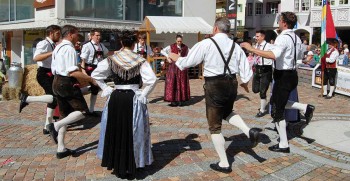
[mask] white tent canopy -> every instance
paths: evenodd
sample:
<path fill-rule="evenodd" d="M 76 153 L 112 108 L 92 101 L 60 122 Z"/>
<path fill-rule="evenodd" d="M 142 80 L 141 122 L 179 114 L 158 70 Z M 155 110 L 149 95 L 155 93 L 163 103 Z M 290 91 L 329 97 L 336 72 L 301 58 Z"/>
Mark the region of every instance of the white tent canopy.
<path fill-rule="evenodd" d="M 167 33 L 192 33 L 211 34 L 213 29 L 211 25 L 210 25 L 200 17 L 182 17 L 162 16 L 146 16 L 142 24 L 139 28 L 139 31 L 155 31 L 156 34 Z"/>

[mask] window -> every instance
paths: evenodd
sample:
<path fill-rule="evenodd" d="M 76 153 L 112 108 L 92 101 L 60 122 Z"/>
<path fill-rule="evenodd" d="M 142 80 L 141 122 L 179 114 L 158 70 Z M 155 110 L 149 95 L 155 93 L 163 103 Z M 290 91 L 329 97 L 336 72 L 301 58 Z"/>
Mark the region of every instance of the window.
<path fill-rule="evenodd" d="M 261 3 L 256 3 L 255 14 L 257 15 L 261 15 L 263 10 L 263 4 Z"/>
<path fill-rule="evenodd" d="M 29 19 L 33 19 L 34 17 L 34 12 L 33 1 L 31 0 L 21 0 L 20 2 L 15 0 L 0 0 L 0 22 L 5 22 L 21 20 Z"/>
<path fill-rule="evenodd" d="M 322 0 L 314 0 L 314 6 L 322 6 Z"/>
<path fill-rule="evenodd" d="M 347 5 L 348 4 L 348 0 L 339 0 L 339 5 Z"/>
<path fill-rule="evenodd" d="M 243 11 L 242 8 L 242 4 L 238 4 L 237 7 L 237 12 L 242 12 Z"/>
<path fill-rule="evenodd" d="M 277 14 L 278 12 L 278 2 L 268 2 L 266 5 L 266 14 Z"/>
<path fill-rule="evenodd" d="M 294 12 L 299 12 L 299 0 L 294 0 Z"/>
<path fill-rule="evenodd" d="M 66 0 L 65 6 L 66 10 L 66 17 L 77 17 L 96 18 L 107 19 L 120 20 L 124 20 L 141 21 L 146 16 L 182 16 L 182 0 L 124 0 Z M 143 12 L 143 14 L 140 13 Z"/>
<path fill-rule="evenodd" d="M 330 5 L 335 5 L 335 0 L 330 0 Z"/>
<path fill-rule="evenodd" d="M 309 11 L 310 5 L 309 4 L 309 0 L 302 0 L 301 3 L 302 1 L 301 6 L 302 4 L 301 10 L 304 11 Z"/>
<path fill-rule="evenodd" d="M 242 20 L 237 20 L 237 26 L 242 26 Z"/>
<path fill-rule="evenodd" d="M 251 3 L 247 3 L 247 16 L 252 16 L 253 14 L 253 4 Z"/>

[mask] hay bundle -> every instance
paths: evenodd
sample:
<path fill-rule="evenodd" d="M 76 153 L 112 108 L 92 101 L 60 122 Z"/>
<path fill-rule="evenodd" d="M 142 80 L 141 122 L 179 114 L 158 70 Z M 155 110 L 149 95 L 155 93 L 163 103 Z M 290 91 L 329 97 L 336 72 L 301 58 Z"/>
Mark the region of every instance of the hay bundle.
<path fill-rule="evenodd" d="M 45 93 L 44 89 L 41 87 L 37 81 L 36 77 L 37 73 L 37 65 L 35 64 L 31 64 L 33 65 L 29 65 L 25 66 L 24 71 L 22 88 L 22 92 L 24 92 L 31 96 L 35 96 L 44 95 Z"/>
<path fill-rule="evenodd" d="M 3 84 L 2 91 L 2 93 L 3 99 L 8 100 L 12 100 L 14 99 L 19 100 L 20 96 L 20 94 L 21 88 L 11 88 L 7 85 L 9 84 L 7 82 L 4 86 Z"/>

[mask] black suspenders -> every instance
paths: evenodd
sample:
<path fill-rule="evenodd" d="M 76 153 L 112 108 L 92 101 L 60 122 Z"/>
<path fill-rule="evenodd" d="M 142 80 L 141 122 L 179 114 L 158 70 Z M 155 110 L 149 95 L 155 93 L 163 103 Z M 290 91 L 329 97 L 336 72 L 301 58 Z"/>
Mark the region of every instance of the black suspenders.
<path fill-rule="evenodd" d="M 287 35 L 292 39 L 294 46 L 295 51 L 294 54 L 293 69 L 296 69 L 296 40 L 297 42 L 296 38 L 296 34 L 295 37 L 295 42 L 293 39 L 291 35 L 287 34 L 285 35 Z"/>
<path fill-rule="evenodd" d="M 228 59 L 226 61 L 223 54 L 221 50 L 216 42 L 213 38 L 210 38 L 213 42 L 217 48 L 220 54 L 225 65 L 224 67 L 224 71 L 223 75 L 226 75 L 227 70 L 229 73 L 229 77 L 232 74 L 230 69 L 229 68 L 229 63 L 231 59 L 233 52 L 233 51 L 235 47 L 235 42 L 233 42 L 229 55 Z"/>
<path fill-rule="evenodd" d="M 46 39 L 46 40 L 49 44 L 51 46 L 52 50 L 53 51 L 55 47 Z"/>
<path fill-rule="evenodd" d="M 265 42 L 265 45 L 264 45 L 262 50 L 264 50 L 267 44 L 267 42 Z M 262 64 L 264 67 L 264 57 L 262 57 Z"/>
<path fill-rule="evenodd" d="M 93 58 L 92 63 L 93 64 L 96 57 L 96 51 L 97 53 L 95 46 L 94 48 L 94 44 L 90 41 L 91 44 L 94 50 L 94 54 Z M 101 51 L 103 52 L 103 48 L 100 42 Z"/>

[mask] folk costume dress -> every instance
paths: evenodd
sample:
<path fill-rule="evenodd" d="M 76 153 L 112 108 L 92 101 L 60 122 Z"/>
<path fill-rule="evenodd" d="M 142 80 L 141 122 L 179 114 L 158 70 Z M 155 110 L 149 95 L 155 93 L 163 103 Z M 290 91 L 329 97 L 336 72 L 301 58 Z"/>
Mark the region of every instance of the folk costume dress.
<path fill-rule="evenodd" d="M 165 87 L 164 96 L 164 100 L 170 102 L 181 102 L 188 101 L 190 98 L 190 87 L 189 82 L 188 71 L 189 70 L 185 69 L 181 71 L 175 64 L 175 62 L 170 62 L 168 68 L 166 75 Z M 181 57 L 186 57 L 188 53 L 189 50 L 187 46 L 181 43 L 181 47 L 178 47 L 176 43 L 174 43 L 164 49 L 161 53 L 168 57 L 168 52 L 174 53 L 177 54 L 180 52 Z"/>
<path fill-rule="evenodd" d="M 153 157 L 151 149 L 150 131 L 149 124 L 149 119 L 146 102 L 147 102 L 147 95 L 151 92 L 155 85 L 156 81 L 156 77 L 152 69 L 146 60 L 130 50 L 124 49 L 105 59 L 98 64 L 98 66 L 92 74 L 92 77 L 96 80 L 103 91 L 101 96 L 109 96 L 102 114 L 101 123 L 101 130 L 97 154 L 102 160 L 102 166 L 109 170 L 114 169 L 113 173 L 119 176 L 128 175 L 135 175 L 136 168 L 145 167 L 145 165 L 150 165 L 153 161 Z M 115 85 L 114 89 L 106 85 L 104 81 L 107 77 L 111 77 Z M 139 89 L 141 78 L 144 86 L 143 90 Z"/>

